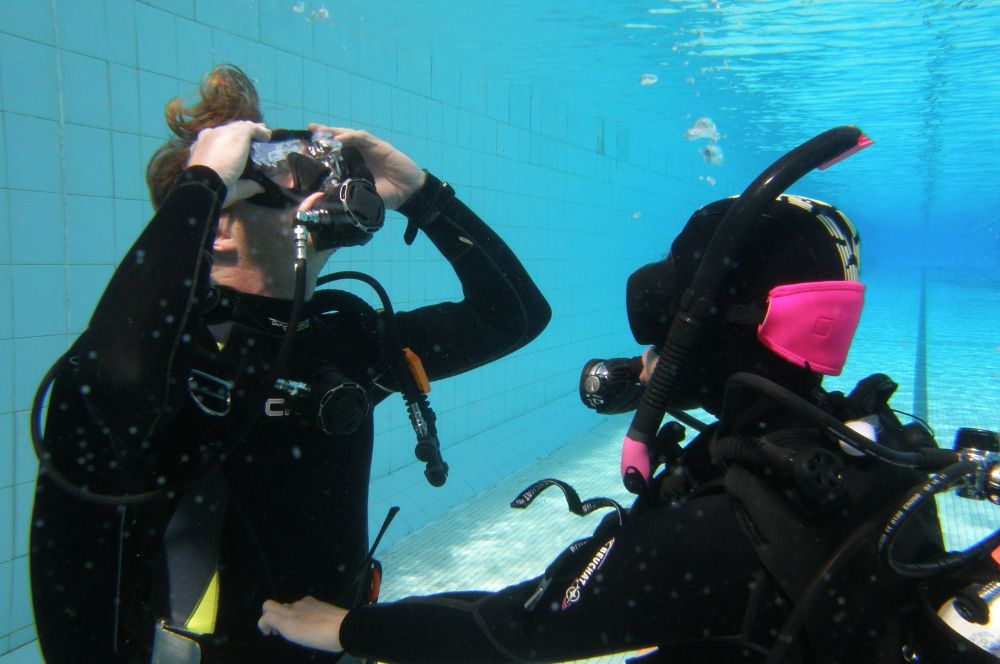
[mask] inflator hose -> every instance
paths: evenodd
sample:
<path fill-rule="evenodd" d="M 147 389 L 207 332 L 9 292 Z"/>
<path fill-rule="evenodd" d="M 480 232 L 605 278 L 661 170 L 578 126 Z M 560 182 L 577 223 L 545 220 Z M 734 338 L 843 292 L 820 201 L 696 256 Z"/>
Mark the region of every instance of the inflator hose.
<path fill-rule="evenodd" d="M 825 411 L 780 385 L 759 375 L 743 372 L 732 374 L 726 384 L 724 399 L 729 400 L 733 392 L 739 389 L 750 389 L 761 394 L 794 412 L 809 423 L 825 431 L 870 456 L 894 465 L 929 471 L 938 471 L 949 466 L 957 461 L 959 457 L 957 452 L 936 447 L 919 448 L 911 451 L 900 451 L 878 443 L 855 431 Z"/>
<path fill-rule="evenodd" d="M 415 452 L 417 459 L 425 463 L 424 475 L 432 486 L 439 487 L 445 483 L 448 475 L 448 464 L 443 460 L 437 435 L 436 417 L 426 397 L 420 390 L 413 375 L 408 368 L 402 348 L 394 311 L 387 293 L 378 281 L 364 273 L 352 271 L 344 271 L 326 275 L 317 279 L 317 286 L 337 280 L 352 279 L 364 282 L 376 292 L 382 304 L 385 315 L 381 320 L 384 324 L 382 337 L 385 356 L 391 363 L 391 370 L 398 381 L 400 392 L 406 404 L 410 420 L 418 440 Z"/>

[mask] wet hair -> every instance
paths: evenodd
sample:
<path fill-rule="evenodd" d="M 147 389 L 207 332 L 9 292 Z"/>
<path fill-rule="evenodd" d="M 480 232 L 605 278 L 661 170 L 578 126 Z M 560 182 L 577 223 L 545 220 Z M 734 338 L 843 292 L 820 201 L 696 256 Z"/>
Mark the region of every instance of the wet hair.
<path fill-rule="evenodd" d="M 168 127 L 174 136 L 153 154 L 146 168 L 146 181 L 154 208 L 159 208 L 185 168 L 189 159 L 190 147 L 202 129 L 210 128 L 241 120 L 259 122 L 262 118 L 258 93 L 251 79 L 238 67 L 229 64 L 216 67 L 204 77 L 200 87 L 200 100 L 186 108 L 182 99 L 176 98 L 167 103 L 165 116 Z"/>

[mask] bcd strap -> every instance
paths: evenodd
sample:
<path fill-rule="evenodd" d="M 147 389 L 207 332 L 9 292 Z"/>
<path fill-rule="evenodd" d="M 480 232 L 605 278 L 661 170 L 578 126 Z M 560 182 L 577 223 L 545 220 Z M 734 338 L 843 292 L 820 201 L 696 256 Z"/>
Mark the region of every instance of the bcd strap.
<path fill-rule="evenodd" d="M 404 234 L 404 243 L 410 246 L 415 239 L 418 230 L 438 217 L 446 203 L 455 196 L 454 189 L 448 184 L 443 182 L 424 169 L 426 176 L 424 185 L 403 202 L 398 208 L 398 212 L 407 217 L 408 221 Z"/>
<path fill-rule="evenodd" d="M 564 494 L 570 512 L 581 517 L 603 508 L 612 508 L 616 510 L 620 525 L 624 524 L 626 518 L 626 511 L 619 503 L 612 499 L 604 497 L 593 498 L 582 501 L 576 491 L 570 485 L 557 479 L 547 478 L 536 482 L 521 492 L 510 504 L 511 508 L 525 509 L 543 492 L 550 487 L 554 486 L 559 488 Z"/>
<path fill-rule="evenodd" d="M 547 478 L 536 482 L 521 492 L 510 504 L 512 508 L 525 509 L 543 492 L 550 487 L 556 486 L 563 492 L 570 512 L 581 517 L 603 508 L 609 507 L 616 510 L 620 527 L 627 520 L 627 512 L 621 505 L 612 499 L 604 497 L 581 500 L 577 492 L 568 484 L 557 479 Z M 593 542 L 595 538 L 591 537 L 575 541 L 568 547 L 549 565 L 534 591 L 524 603 L 525 610 L 533 610 L 544 596 L 552 581 L 563 565 L 580 550 Z"/>

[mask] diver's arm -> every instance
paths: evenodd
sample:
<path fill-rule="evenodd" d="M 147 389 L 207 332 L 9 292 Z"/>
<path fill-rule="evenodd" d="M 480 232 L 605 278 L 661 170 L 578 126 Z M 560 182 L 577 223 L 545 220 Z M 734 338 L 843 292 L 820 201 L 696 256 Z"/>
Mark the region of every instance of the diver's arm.
<path fill-rule="evenodd" d="M 452 266 L 463 287 L 464 299 L 457 303 L 447 302 L 400 313 L 398 317 L 403 344 L 414 350 L 421 358 L 429 377 L 435 379 L 454 375 L 489 362 L 517 350 L 539 335 L 550 319 L 551 311 L 547 302 L 519 260 L 501 238 L 461 201 L 456 198 L 453 189 L 428 173 L 425 182 L 399 209 L 409 220 L 407 232 L 411 236 L 419 226 Z"/>
<path fill-rule="evenodd" d="M 533 661 L 525 652 L 511 653 L 491 636 L 491 626 L 486 624 L 479 610 L 479 602 L 487 593 L 451 593 L 444 595 L 409 598 L 392 603 L 364 605 L 348 612 L 340 627 L 339 640 L 345 650 L 356 657 L 373 658 L 382 662 L 405 662 L 409 664 L 431 664 L 447 662 L 475 662 L 479 664 L 498 664 Z"/>
<path fill-rule="evenodd" d="M 271 132 L 261 123 L 237 121 L 201 130 L 188 150 L 188 168 L 182 172 L 158 211 L 118 267 L 97 306 L 89 324 L 78 345 L 80 390 L 91 410 L 90 417 L 127 441 L 144 442 L 172 417 L 187 392 L 187 382 L 202 321 L 201 314 L 209 295 L 213 243 L 222 208 L 261 191 L 259 184 L 241 178 L 252 140 L 268 140 Z"/>
<path fill-rule="evenodd" d="M 95 415 L 117 433 L 139 441 L 146 438 L 158 423 L 167 419 L 187 390 L 186 381 L 194 351 L 195 330 L 201 323 L 201 308 L 210 289 L 211 250 L 226 188 L 218 174 L 206 166 L 193 166 L 186 171 L 118 267 L 103 294 L 78 345 L 80 388 Z"/>
<path fill-rule="evenodd" d="M 350 611 L 309 597 L 290 603 L 279 603 L 273 600 L 266 601 L 257 627 L 266 635 L 277 634 L 290 641 L 309 648 L 331 652 L 347 651 L 354 656 L 386 662 L 432 663 L 439 662 L 476 662 L 480 664 L 498 664 L 525 660 L 510 653 L 490 636 L 478 612 L 478 603 L 489 593 L 471 592 L 409 598 L 388 604 L 365 605 Z"/>

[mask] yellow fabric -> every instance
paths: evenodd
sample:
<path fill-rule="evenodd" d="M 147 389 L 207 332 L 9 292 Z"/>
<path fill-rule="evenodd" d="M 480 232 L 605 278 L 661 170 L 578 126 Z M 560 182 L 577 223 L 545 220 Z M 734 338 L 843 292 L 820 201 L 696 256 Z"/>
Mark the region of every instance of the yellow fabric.
<path fill-rule="evenodd" d="M 185 624 L 185 629 L 196 634 L 210 634 L 214 632 L 219 602 L 219 576 L 216 570 L 197 605 Z"/>

